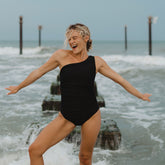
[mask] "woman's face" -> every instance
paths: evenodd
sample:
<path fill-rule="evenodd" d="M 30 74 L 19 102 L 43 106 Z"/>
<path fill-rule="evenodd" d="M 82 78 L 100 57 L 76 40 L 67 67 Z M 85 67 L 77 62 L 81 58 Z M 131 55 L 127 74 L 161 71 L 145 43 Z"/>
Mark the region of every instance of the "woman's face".
<path fill-rule="evenodd" d="M 85 50 L 86 50 L 86 44 L 88 40 L 87 38 L 90 38 L 87 36 L 83 38 L 80 33 L 75 30 L 71 30 L 70 34 L 69 32 L 67 39 L 68 37 L 68 42 L 74 54 L 76 54 L 80 53 Z"/>

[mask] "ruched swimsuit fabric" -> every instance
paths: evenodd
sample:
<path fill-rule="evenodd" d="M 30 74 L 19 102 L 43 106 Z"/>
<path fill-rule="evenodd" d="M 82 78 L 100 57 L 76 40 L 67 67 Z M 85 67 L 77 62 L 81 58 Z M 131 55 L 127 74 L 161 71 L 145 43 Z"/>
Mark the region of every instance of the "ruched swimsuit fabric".
<path fill-rule="evenodd" d="M 89 119 L 98 111 L 99 107 L 97 103 L 97 102 L 94 90 L 94 82 L 96 73 L 95 60 L 94 56 L 87 56 L 89 57 L 85 60 L 81 62 L 68 64 L 64 66 L 63 67 L 60 72 L 60 78 L 61 98 L 61 112 L 65 119 L 69 120 L 70 121 L 76 125 L 81 125 L 87 121 Z"/>

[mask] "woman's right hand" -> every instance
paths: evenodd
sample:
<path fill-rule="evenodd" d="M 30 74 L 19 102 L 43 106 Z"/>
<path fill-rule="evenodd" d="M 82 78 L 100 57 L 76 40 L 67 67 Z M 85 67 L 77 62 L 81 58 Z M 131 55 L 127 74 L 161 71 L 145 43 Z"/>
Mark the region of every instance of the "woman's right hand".
<path fill-rule="evenodd" d="M 18 86 L 10 86 L 7 88 L 4 89 L 11 91 L 8 93 L 7 94 L 7 95 L 14 94 L 18 92 L 19 91 Z"/>

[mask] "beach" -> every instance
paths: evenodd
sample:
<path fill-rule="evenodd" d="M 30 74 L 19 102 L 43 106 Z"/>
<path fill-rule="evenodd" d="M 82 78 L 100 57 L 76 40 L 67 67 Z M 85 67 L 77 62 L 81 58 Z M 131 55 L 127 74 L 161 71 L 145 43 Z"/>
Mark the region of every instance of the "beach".
<path fill-rule="evenodd" d="M 106 107 L 101 108 L 102 120 L 111 119 L 117 122 L 122 135 L 122 141 L 119 150 L 114 151 L 95 148 L 93 155 L 93 165 L 164 165 L 165 161 L 164 155 L 165 151 L 165 75 L 165 42 L 161 41 L 157 41 L 153 43 L 153 55 L 149 57 L 147 41 L 132 41 L 128 42 L 128 52 L 125 51 L 123 42 L 119 41 L 93 41 L 93 50 L 89 52 L 89 55 L 98 56 L 102 57 L 108 64 L 113 69 L 130 82 L 136 88 L 143 93 L 152 93 L 151 102 L 145 102 L 129 94 L 120 86 L 111 80 L 99 74 L 95 77 L 99 94 L 103 96 L 105 100 Z M 38 47 L 36 41 L 24 41 L 23 55 L 19 55 L 18 41 L 0 41 L 0 127 L 0 164 L 5 165 L 29 165 L 28 149 L 29 145 L 33 142 L 41 129 L 57 116 L 58 112 L 50 113 L 43 113 L 41 105 L 43 100 L 50 92 L 50 86 L 52 82 L 55 82 L 60 70 L 58 68 L 48 73 L 31 85 L 21 90 L 15 95 L 7 96 L 5 88 L 11 85 L 17 85 L 26 78 L 29 73 L 43 64 L 49 59 L 54 51 L 63 48 L 63 42 L 59 41 L 43 41 L 41 47 Z M 63 140 L 44 154 L 45 165 L 79 165 L 78 155 L 80 148 L 73 143 L 69 143 Z M 28 139 L 29 144 L 26 143 Z"/>

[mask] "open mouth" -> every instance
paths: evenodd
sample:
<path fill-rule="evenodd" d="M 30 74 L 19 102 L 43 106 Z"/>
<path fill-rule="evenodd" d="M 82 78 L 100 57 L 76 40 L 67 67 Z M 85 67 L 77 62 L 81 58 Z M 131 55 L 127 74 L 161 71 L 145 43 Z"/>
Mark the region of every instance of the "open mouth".
<path fill-rule="evenodd" d="M 78 45 L 72 45 L 72 47 L 74 50 L 77 46 Z"/>

